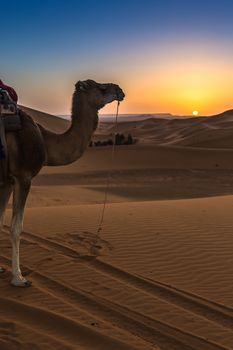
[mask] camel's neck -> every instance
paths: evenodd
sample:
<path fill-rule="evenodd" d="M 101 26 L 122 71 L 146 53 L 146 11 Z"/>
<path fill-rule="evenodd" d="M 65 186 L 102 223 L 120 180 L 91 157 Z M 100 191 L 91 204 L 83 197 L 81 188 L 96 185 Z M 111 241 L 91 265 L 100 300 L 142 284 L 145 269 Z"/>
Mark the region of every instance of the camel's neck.
<path fill-rule="evenodd" d="M 57 134 L 46 131 L 48 130 L 42 129 L 43 138 L 45 142 L 47 156 L 45 165 L 54 166 L 70 164 L 82 156 L 83 153 L 88 146 L 92 135 L 97 125 L 98 111 L 92 108 L 87 104 L 85 102 L 85 97 L 81 96 L 77 98 L 77 93 L 74 93 L 72 105 L 72 122 L 70 128 L 63 134 Z"/>

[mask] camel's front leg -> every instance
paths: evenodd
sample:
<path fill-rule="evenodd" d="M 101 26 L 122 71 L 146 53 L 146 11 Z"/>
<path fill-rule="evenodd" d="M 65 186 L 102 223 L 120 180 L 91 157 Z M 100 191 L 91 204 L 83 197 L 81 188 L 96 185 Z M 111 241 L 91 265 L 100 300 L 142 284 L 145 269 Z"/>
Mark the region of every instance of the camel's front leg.
<path fill-rule="evenodd" d="M 0 187 L 0 230 L 2 229 L 4 217 L 5 210 L 11 194 L 12 190 L 12 184 L 10 183 L 6 183 Z"/>
<path fill-rule="evenodd" d="M 0 189 L 0 232 L 2 229 L 4 219 L 4 215 L 7 204 L 12 191 L 12 187 L 11 183 L 6 183 L 6 184 L 1 186 Z M 5 270 L 4 268 L 0 267 L 0 273 L 4 272 Z"/>
<path fill-rule="evenodd" d="M 23 218 L 26 201 L 30 189 L 31 181 L 28 179 L 19 179 L 15 178 L 15 181 L 13 193 L 13 211 L 11 227 L 12 252 L 12 271 L 13 277 L 11 283 L 15 286 L 23 287 L 27 287 L 32 284 L 24 278 L 21 273 L 19 261 L 19 255 L 20 235 L 22 231 L 23 225 Z"/>

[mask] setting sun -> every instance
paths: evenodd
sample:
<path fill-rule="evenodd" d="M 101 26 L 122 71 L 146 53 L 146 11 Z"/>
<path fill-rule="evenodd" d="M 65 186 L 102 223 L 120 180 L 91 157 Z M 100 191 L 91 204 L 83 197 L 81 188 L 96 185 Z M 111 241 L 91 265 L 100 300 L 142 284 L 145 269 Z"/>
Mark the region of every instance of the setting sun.
<path fill-rule="evenodd" d="M 191 113 L 195 116 L 198 116 L 199 112 L 196 110 Z"/>

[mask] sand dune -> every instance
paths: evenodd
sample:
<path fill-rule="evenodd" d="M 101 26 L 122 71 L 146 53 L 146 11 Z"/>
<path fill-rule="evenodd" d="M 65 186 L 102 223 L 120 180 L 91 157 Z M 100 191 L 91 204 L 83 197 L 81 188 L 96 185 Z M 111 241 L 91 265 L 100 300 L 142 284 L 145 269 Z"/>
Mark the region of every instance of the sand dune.
<path fill-rule="evenodd" d="M 133 137 L 137 139 L 140 144 L 170 145 L 211 148 L 233 148 L 232 134 L 233 130 L 233 110 L 231 110 L 216 116 L 206 117 L 185 118 L 179 117 L 173 119 L 149 118 L 145 120 L 135 122 L 119 122 L 117 129 L 120 132 L 126 134 L 131 133 Z M 102 123 L 102 124 L 97 131 L 95 139 L 109 138 L 114 131 L 114 126 L 109 123 Z"/>
<path fill-rule="evenodd" d="M 111 160 L 111 147 L 91 147 L 80 160 L 68 166 L 44 168 L 34 181 L 26 212 L 21 248 L 22 270 L 34 284 L 30 289 L 18 289 L 10 286 L 10 270 L 11 248 L 9 236 L 10 206 L 7 212 L 5 224 L 0 240 L 1 249 L 0 264 L 6 267 L 6 272 L 0 275 L 1 306 L 0 321 L 0 349 L 111 349 L 214 350 L 233 350 L 232 244 L 233 208 L 233 155 L 231 133 L 233 126 L 233 112 L 228 112 L 217 116 L 183 119 L 149 119 L 138 122 L 119 122 L 118 131 L 131 134 L 138 139 L 137 145 L 116 147 L 115 159 Z M 54 131 L 61 132 L 69 126 L 67 121 L 23 107 L 38 122 Z M 105 216 L 101 234 L 96 234 L 102 211 L 107 178 L 110 171 L 111 177 Z M 112 123 L 102 123 L 96 132 L 95 139 L 110 137 L 115 130 Z"/>
<path fill-rule="evenodd" d="M 106 140 L 113 137 L 115 131 L 126 134 L 131 134 L 137 140 L 139 144 L 151 144 L 167 146 L 179 146 L 207 148 L 233 148 L 233 140 L 231 136 L 233 131 L 233 110 L 230 110 L 216 116 L 185 118 L 179 117 L 166 119 L 158 118 L 148 118 L 141 121 L 121 122 L 120 118 L 116 129 L 115 123 L 105 122 L 100 123 L 94 137 L 94 141 L 101 140 Z M 21 106 L 22 109 L 33 117 L 35 121 L 50 129 L 59 133 L 63 131 L 69 126 L 69 121 L 49 115 L 32 109 L 27 107 Z"/>
<path fill-rule="evenodd" d="M 35 121 L 48 129 L 56 132 L 59 133 L 63 132 L 69 126 L 69 122 L 68 121 L 46 113 L 38 111 L 28 107 L 22 106 L 20 106 L 20 108 L 31 116 Z"/>

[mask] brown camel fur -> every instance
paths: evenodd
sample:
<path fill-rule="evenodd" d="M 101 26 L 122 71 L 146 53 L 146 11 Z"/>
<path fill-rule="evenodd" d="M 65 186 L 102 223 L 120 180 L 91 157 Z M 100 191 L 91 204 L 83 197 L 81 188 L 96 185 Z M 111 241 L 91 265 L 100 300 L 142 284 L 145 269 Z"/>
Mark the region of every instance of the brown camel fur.
<path fill-rule="evenodd" d="M 57 166 L 69 164 L 81 157 L 88 145 L 98 122 L 98 110 L 114 100 L 120 101 L 124 99 L 124 94 L 120 87 L 114 84 L 100 84 L 90 80 L 80 81 L 75 85 L 72 103 L 72 122 L 70 127 L 64 134 L 58 134 L 48 131 L 40 125 L 35 123 L 32 118 L 22 111 L 19 112 L 21 117 L 22 127 L 21 131 L 7 133 L 7 142 L 9 158 L 9 181 L 0 187 L 1 198 L 0 199 L 0 221 L 2 226 L 4 216 L 4 212 L 12 191 L 13 191 L 13 209 L 11 227 L 12 255 L 12 271 L 13 277 L 11 283 L 15 286 L 26 287 L 32 284 L 24 278 L 21 273 L 19 261 L 19 254 L 20 234 L 22 231 L 24 210 L 28 194 L 29 194 L 32 178 L 37 175 L 43 166 Z"/>

